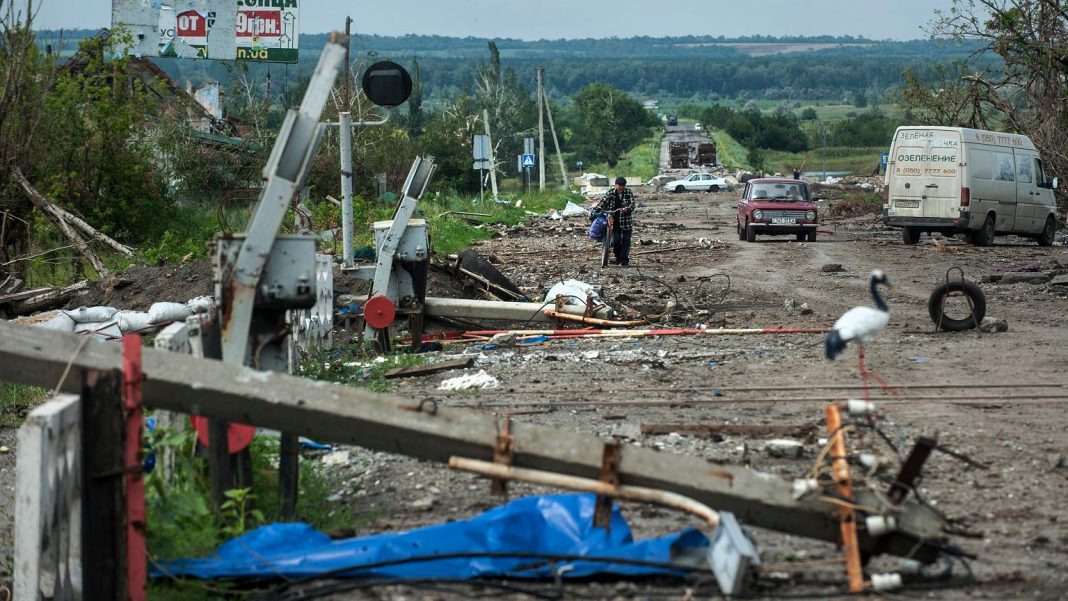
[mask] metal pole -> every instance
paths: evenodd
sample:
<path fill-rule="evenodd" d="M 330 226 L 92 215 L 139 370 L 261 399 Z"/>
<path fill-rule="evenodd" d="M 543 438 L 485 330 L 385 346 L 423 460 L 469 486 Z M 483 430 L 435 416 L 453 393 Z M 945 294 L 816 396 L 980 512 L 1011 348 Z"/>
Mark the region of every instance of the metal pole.
<path fill-rule="evenodd" d="M 353 188 L 352 165 L 352 131 L 351 114 L 347 111 L 339 113 L 340 135 L 340 159 L 342 202 L 343 246 L 343 259 L 345 267 L 353 267 L 353 213 L 352 194 Z"/>
<path fill-rule="evenodd" d="M 544 155 L 545 151 L 544 138 L 543 107 L 543 69 L 538 67 L 537 72 L 538 115 L 539 145 L 538 152 L 539 174 L 539 191 L 543 191 L 545 187 L 545 174 Z"/>

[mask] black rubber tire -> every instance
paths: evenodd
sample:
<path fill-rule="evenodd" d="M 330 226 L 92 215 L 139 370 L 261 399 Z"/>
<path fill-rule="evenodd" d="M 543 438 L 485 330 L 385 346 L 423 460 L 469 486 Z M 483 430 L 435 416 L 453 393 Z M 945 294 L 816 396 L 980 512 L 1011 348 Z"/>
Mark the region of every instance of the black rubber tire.
<path fill-rule="evenodd" d="M 809 242 L 813 242 L 817 241 L 817 231 L 816 229 L 812 229 L 807 232 L 807 241 Z"/>
<path fill-rule="evenodd" d="M 995 236 L 995 220 L 994 215 L 988 215 L 983 225 L 980 230 L 974 232 L 972 239 L 973 243 L 977 246 L 989 246 L 993 245 Z"/>
<path fill-rule="evenodd" d="M 1044 226 L 1042 232 L 1036 237 L 1036 241 L 1039 246 L 1047 247 L 1052 245 L 1055 239 L 1056 225 L 1054 218 L 1049 215 Z"/>
<path fill-rule="evenodd" d="M 718 185 L 712 185 L 709 189 L 710 192 L 716 193 L 720 191 L 720 189 Z"/>
<path fill-rule="evenodd" d="M 904 227 L 902 230 L 902 238 L 905 245 L 914 245 L 918 244 L 922 231 L 909 227 Z"/>
<path fill-rule="evenodd" d="M 746 233 L 741 223 L 736 221 L 736 227 L 739 241 L 746 241 Z"/>
<path fill-rule="evenodd" d="M 941 314 L 941 331 L 963 331 L 977 327 L 982 321 L 985 316 L 986 308 L 986 301 L 985 296 L 979 286 L 969 280 L 959 281 L 944 283 L 935 288 L 929 297 L 928 308 L 929 314 L 933 322 L 938 326 L 943 299 L 951 293 L 962 292 L 970 298 L 974 309 L 974 319 L 970 316 L 958 320 Z"/>
<path fill-rule="evenodd" d="M 686 191 L 685 187 L 682 185 L 677 185 L 674 191 L 677 193 L 682 193 Z"/>
<path fill-rule="evenodd" d="M 795 234 L 795 237 L 797 241 L 804 241 L 806 237 L 806 235 L 804 232 L 800 232 Z"/>
<path fill-rule="evenodd" d="M 748 223 L 746 225 L 746 231 L 745 233 L 747 242 L 756 242 L 756 233 L 754 228 L 750 227 Z"/>

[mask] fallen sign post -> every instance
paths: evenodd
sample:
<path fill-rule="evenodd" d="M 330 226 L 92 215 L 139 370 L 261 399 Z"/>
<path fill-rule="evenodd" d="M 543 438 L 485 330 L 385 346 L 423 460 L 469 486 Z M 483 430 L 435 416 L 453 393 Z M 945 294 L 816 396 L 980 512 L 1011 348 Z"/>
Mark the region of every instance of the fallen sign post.
<path fill-rule="evenodd" d="M 452 360 L 425 365 L 397 368 L 386 372 L 383 377 L 386 379 L 392 379 L 430 375 L 453 369 L 460 369 L 470 367 L 474 364 L 474 357 L 467 357 L 467 358 Z"/>
<path fill-rule="evenodd" d="M 433 400 L 415 401 L 343 386 L 147 348 L 143 350 L 144 406 L 279 429 L 324 441 L 358 444 L 362 447 L 445 463 L 454 456 L 491 461 L 499 427 L 496 418 L 471 412 L 439 407 Z M 646 448 L 622 447 L 619 483 L 673 492 L 722 511 L 730 511 L 749 525 L 831 542 L 839 535 L 833 504 L 817 499 L 795 499 L 789 481 L 741 467 L 710 464 L 702 458 L 661 453 Z M 111 372 L 122 368 L 121 346 L 63 333 L 0 322 L 0 380 L 51 387 L 69 367 L 64 390 L 75 390 L 87 370 Z M 524 423 L 513 424 L 516 445 L 512 465 L 590 478 L 599 474 L 604 443 L 599 437 Z M 886 536 L 888 553 L 933 562 L 944 549 L 946 524 L 940 515 L 911 498 L 899 507 L 898 527 Z M 857 489 L 854 503 L 866 507 L 882 507 L 881 493 Z M 870 550 L 876 541 L 862 532 L 859 543 L 862 550 Z"/>

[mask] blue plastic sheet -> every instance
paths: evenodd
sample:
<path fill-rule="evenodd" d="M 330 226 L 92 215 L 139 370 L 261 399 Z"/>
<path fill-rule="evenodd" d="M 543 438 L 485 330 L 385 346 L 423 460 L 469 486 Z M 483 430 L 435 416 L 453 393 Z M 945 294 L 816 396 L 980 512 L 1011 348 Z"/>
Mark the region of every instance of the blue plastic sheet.
<path fill-rule="evenodd" d="M 551 576 L 552 565 L 546 560 L 523 554 L 577 555 L 693 566 L 703 565 L 709 542 L 702 532 L 691 528 L 667 536 L 634 542 L 630 529 L 615 505 L 609 531 L 592 526 L 596 497 L 585 493 L 521 498 L 467 520 L 436 525 L 399 533 L 389 533 L 334 541 L 304 523 L 266 525 L 221 545 L 211 557 L 163 562 L 152 571 L 155 578 L 168 574 L 201 578 L 305 578 L 323 575 L 404 579 L 465 579 L 494 576 L 537 578 Z M 557 562 L 554 567 L 567 579 L 597 575 L 638 576 L 673 574 L 682 575 L 686 571 L 662 567 L 577 560 Z M 471 557 L 406 561 L 411 558 L 468 553 Z M 516 557 L 478 556 L 484 553 L 518 553 Z M 367 569 L 360 567 L 395 561 L 401 562 Z"/>

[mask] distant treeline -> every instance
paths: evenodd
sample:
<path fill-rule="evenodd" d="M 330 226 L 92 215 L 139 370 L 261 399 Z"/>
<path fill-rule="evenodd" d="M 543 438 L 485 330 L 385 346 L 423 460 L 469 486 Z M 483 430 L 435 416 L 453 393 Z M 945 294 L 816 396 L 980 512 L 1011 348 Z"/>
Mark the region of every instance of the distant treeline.
<path fill-rule="evenodd" d="M 860 93 L 875 98 L 900 85 L 902 69 L 910 68 L 922 75 L 928 66 L 969 56 L 976 48 L 968 44 L 921 40 L 901 42 L 871 40 L 849 36 L 779 37 L 757 36 L 734 38 L 702 36 L 525 41 L 510 39 L 495 39 L 505 69 L 514 69 L 520 82 L 534 82 L 536 67 L 545 68 L 547 89 L 551 97 L 562 101 L 592 82 L 602 82 L 637 96 L 686 99 L 698 102 L 738 99 L 849 100 Z M 410 68 L 413 58 L 419 62 L 424 98 L 430 100 L 453 97 L 472 88 L 479 61 L 487 60 L 486 39 L 470 37 L 356 35 L 353 42 L 353 56 L 394 60 Z M 158 63 L 179 82 L 228 81 L 235 67 L 261 79 L 269 70 L 281 95 L 287 81 L 292 84 L 311 74 L 327 34 L 304 34 L 301 38 L 300 63 L 293 65 L 236 64 L 219 61 L 182 61 L 159 58 Z M 725 44 L 835 44 L 829 48 L 752 57 Z M 89 30 L 64 32 L 68 42 L 95 33 Z M 41 31 L 42 41 L 55 40 L 58 32 Z"/>

